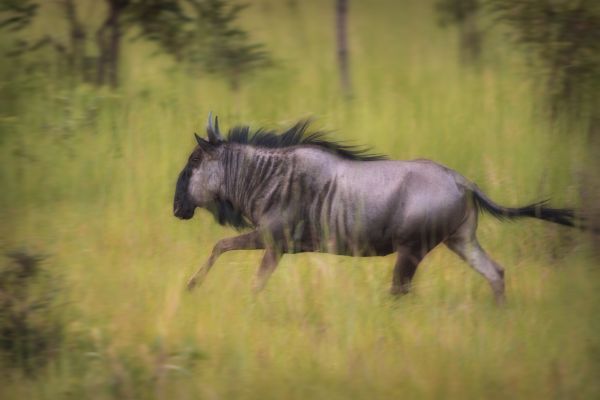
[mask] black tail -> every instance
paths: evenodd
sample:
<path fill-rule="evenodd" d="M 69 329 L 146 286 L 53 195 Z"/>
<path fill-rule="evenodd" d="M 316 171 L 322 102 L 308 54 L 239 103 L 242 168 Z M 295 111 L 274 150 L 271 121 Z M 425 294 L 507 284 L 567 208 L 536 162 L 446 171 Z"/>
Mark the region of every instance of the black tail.
<path fill-rule="evenodd" d="M 570 209 L 561 209 L 545 207 L 547 200 L 527 205 L 523 207 L 515 208 L 504 207 L 495 203 L 476 187 L 471 188 L 475 204 L 479 210 L 484 210 L 501 220 L 523 217 L 531 217 L 540 219 L 562 225 L 574 227 L 581 227 L 581 219 L 576 216 L 574 210 Z"/>

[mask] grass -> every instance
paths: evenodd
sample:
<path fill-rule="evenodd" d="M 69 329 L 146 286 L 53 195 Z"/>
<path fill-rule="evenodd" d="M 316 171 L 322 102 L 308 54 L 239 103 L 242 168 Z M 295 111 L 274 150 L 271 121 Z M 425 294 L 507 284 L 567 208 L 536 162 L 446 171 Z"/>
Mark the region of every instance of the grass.
<path fill-rule="evenodd" d="M 414 293 L 397 301 L 388 296 L 393 257 L 361 259 L 318 254 L 285 256 L 263 295 L 252 297 L 249 286 L 260 257 L 259 252 L 236 252 L 222 256 L 202 287 L 190 294 L 184 291 L 185 281 L 218 239 L 235 234 L 201 211 L 191 222 L 177 221 L 171 214 L 174 181 L 193 145 L 193 130 L 202 130 L 209 109 L 218 114 L 224 128 L 236 123 L 282 127 L 302 117 L 314 116 L 316 126 L 332 130 L 334 137 L 369 146 L 394 158 L 430 157 L 462 172 L 501 204 L 516 205 L 551 196 L 557 206 L 577 204 L 579 180 L 588 156 L 583 132 L 552 129 L 534 105 L 539 102 L 521 63 L 500 34 L 489 38 L 486 64 L 474 72 L 458 67 L 453 31 L 438 30 L 428 2 L 352 3 L 350 28 L 354 98 L 349 104 L 340 98 L 333 45 L 332 6 L 319 2 L 301 2 L 293 12 L 285 2 L 262 0 L 246 10 L 243 23 L 272 50 L 280 65 L 250 78 L 237 97 L 214 77 L 186 75 L 141 42 L 126 43 L 123 87 L 115 92 L 79 85 L 71 88 L 43 77 L 16 73 L 19 66 L 3 61 L 0 161 L 0 251 L 25 246 L 50 255 L 47 264 L 64 278 L 71 322 L 67 327 L 67 341 L 59 356 L 33 380 L 6 365 L 1 368 L 0 399 L 113 398 L 328 398 L 597 398 L 600 392 L 599 294 L 599 272 L 583 234 L 531 220 L 507 225 L 483 216 L 479 232 L 482 245 L 507 269 L 507 307 L 495 308 L 486 282 L 443 247 L 432 251 L 418 270 Z M 51 14 L 36 29 L 58 23 Z"/>

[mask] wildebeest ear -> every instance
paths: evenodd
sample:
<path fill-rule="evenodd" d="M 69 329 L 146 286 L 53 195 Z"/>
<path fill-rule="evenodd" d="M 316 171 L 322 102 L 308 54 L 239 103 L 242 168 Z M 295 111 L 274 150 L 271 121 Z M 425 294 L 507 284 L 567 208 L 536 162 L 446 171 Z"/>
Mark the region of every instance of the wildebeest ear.
<path fill-rule="evenodd" d="M 207 127 L 207 132 L 210 144 L 217 144 L 223 141 L 222 137 L 219 130 L 218 121 L 218 117 L 215 116 L 215 123 L 213 127 L 212 120 L 212 112 L 209 112 Z"/>
<path fill-rule="evenodd" d="M 198 144 L 201 148 L 202 149 L 206 151 L 210 150 L 212 147 L 212 146 L 209 142 L 202 138 L 196 133 L 194 133 L 195 138 Z"/>

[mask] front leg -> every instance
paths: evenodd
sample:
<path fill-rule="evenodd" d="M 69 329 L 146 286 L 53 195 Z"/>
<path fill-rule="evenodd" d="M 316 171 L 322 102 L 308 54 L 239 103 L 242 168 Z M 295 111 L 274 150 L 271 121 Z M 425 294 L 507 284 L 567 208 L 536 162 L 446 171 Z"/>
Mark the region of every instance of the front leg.
<path fill-rule="evenodd" d="M 195 286 L 203 280 L 219 256 L 225 252 L 233 250 L 245 250 L 264 249 L 265 247 L 264 241 L 261 235 L 258 231 L 254 231 L 234 237 L 220 240 L 215 245 L 210 256 L 203 266 L 196 271 L 189 280 L 187 284 L 188 290 L 192 290 Z"/>

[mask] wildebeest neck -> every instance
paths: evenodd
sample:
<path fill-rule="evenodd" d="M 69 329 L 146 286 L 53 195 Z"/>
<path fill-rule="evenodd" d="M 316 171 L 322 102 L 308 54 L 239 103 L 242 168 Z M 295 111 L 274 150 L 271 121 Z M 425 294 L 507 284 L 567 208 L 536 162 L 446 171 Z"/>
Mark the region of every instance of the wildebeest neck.
<path fill-rule="evenodd" d="M 225 178 L 221 196 L 223 201 L 229 202 L 235 211 L 240 213 L 255 226 L 259 224 L 260 217 L 274 206 L 277 199 L 282 199 L 282 193 L 289 185 L 293 168 L 293 163 L 288 151 L 256 148 L 245 146 L 230 145 L 225 148 L 223 154 L 223 164 L 225 171 Z M 232 221 L 224 221 L 228 224 Z"/>

